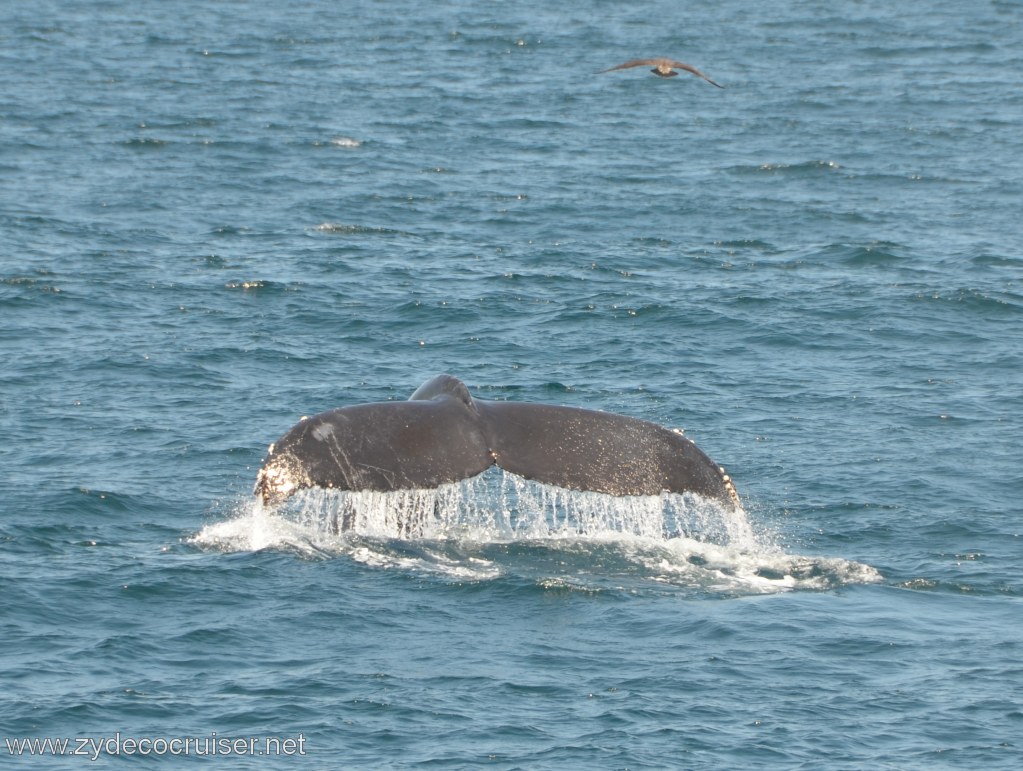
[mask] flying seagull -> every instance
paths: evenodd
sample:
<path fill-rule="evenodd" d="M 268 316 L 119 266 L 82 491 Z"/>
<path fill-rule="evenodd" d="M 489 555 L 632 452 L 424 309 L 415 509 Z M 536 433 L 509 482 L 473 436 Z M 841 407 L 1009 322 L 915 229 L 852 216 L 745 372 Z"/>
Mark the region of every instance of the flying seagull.
<path fill-rule="evenodd" d="M 653 58 L 632 60 L 600 72 L 605 72 L 647 65 L 653 65 L 651 72 L 661 77 L 673 77 L 679 74 L 672 68 L 677 68 L 691 73 L 720 88 L 725 88 L 714 81 L 698 69 L 688 64 L 666 58 Z"/>

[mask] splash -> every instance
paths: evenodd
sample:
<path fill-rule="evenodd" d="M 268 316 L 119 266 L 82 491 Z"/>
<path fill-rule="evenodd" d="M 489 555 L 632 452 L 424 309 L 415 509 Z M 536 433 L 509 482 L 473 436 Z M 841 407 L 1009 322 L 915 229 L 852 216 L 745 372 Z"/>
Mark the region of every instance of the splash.
<path fill-rule="evenodd" d="M 695 495 L 663 494 L 659 496 L 612 496 L 599 493 L 574 491 L 530 481 L 496 468 L 476 477 L 434 489 L 352 493 L 314 489 L 300 491 L 281 507 L 280 515 L 308 530 L 336 534 L 344 532 L 379 538 L 510 540 L 565 538 L 569 537 L 612 538 L 631 536 L 661 540 L 681 536 L 745 548 L 762 548 L 764 544 L 754 531 L 744 510 L 725 507 Z"/>
<path fill-rule="evenodd" d="M 310 559 L 344 556 L 371 567 L 428 573 L 455 582 L 517 579 L 546 589 L 593 590 L 642 590 L 655 586 L 687 589 L 715 595 L 743 595 L 803 589 L 822 590 L 850 583 L 870 583 L 881 579 L 874 568 L 847 560 L 786 554 L 769 528 L 755 526 L 746 512 L 692 495 L 616 497 L 597 493 L 572 491 L 528 481 L 497 468 L 479 476 L 435 489 L 357 493 L 315 489 L 302 491 L 277 508 L 267 508 L 254 499 L 240 504 L 236 517 L 209 525 L 189 540 L 196 546 L 223 551 L 288 550 Z"/>
<path fill-rule="evenodd" d="M 352 137 L 344 136 L 336 136 L 329 141 L 332 146 L 347 148 L 357 148 L 362 145 L 362 141 Z"/>

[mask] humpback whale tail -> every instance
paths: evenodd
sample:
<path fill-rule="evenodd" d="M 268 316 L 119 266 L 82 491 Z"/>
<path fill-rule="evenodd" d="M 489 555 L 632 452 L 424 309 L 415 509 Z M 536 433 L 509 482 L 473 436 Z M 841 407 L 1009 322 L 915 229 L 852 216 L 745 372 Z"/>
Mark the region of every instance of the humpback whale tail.
<path fill-rule="evenodd" d="M 732 507 L 741 505 L 730 477 L 682 433 L 635 418 L 600 411 L 543 404 L 474 400 L 464 383 L 449 375 L 439 375 L 424 383 L 407 401 L 363 404 L 334 409 L 302 420 L 271 446 L 256 481 L 255 493 L 267 504 L 276 504 L 301 489 L 312 487 L 356 491 L 386 491 L 431 488 L 476 476 L 493 465 L 527 479 L 568 489 L 626 496 L 692 492 Z"/>

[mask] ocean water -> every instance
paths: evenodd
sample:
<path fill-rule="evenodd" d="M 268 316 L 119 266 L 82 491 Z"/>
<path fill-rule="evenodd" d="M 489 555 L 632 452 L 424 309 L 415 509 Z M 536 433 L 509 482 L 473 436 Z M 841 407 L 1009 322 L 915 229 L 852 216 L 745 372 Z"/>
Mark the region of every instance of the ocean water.
<path fill-rule="evenodd" d="M 44 0 L 0 3 L 0 732 L 0 753 L 28 767 L 114 767 L 141 753 L 160 765 L 217 754 L 225 767 L 583 769 L 731 768 L 1018 769 L 1023 761 L 1023 7 L 1016 0 L 654 3 L 489 3 Z M 310 492 L 270 510 L 250 495 L 265 449 L 302 415 L 357 402 L 401 399 L 441 371 L 462 378 L 476 397 L 593 407 L 680 427 L 735 479 L 745 511 L 730 514 L 691 497 L 617 499 L 551 489 L 496 472 L 434 492 L 354 498 Z M 659 79 L 642 68 L 596 74 L 630 58 L 664 55 L 697 65 L 725 89 L 688 75 Z M 439 516 L 414 536 L 395 525 L 402 496 L 426 496 Z M 353 504 L 361 515 L 355 532 L 333 533 L 330 518 Z"/>

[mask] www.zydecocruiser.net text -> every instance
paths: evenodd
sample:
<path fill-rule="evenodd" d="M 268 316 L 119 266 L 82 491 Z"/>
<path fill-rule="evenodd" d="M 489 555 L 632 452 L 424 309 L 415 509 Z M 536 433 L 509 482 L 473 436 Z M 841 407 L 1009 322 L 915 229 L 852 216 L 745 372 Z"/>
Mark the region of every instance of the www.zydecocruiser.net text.
<path fill-rule="evenodd" d="M 302 733 L 295 737 L 225 737 L 213 732 L 208 736 L 167 738 L 157 737 L 124 737 L 118 732 L 110 737 L 88 737 L 4 738 L 6 753 L 12 756 L 84 756 L 94 761 L 104 756 L 254 756 L 281 757 L 306 755 L 306 738 Z"/>

